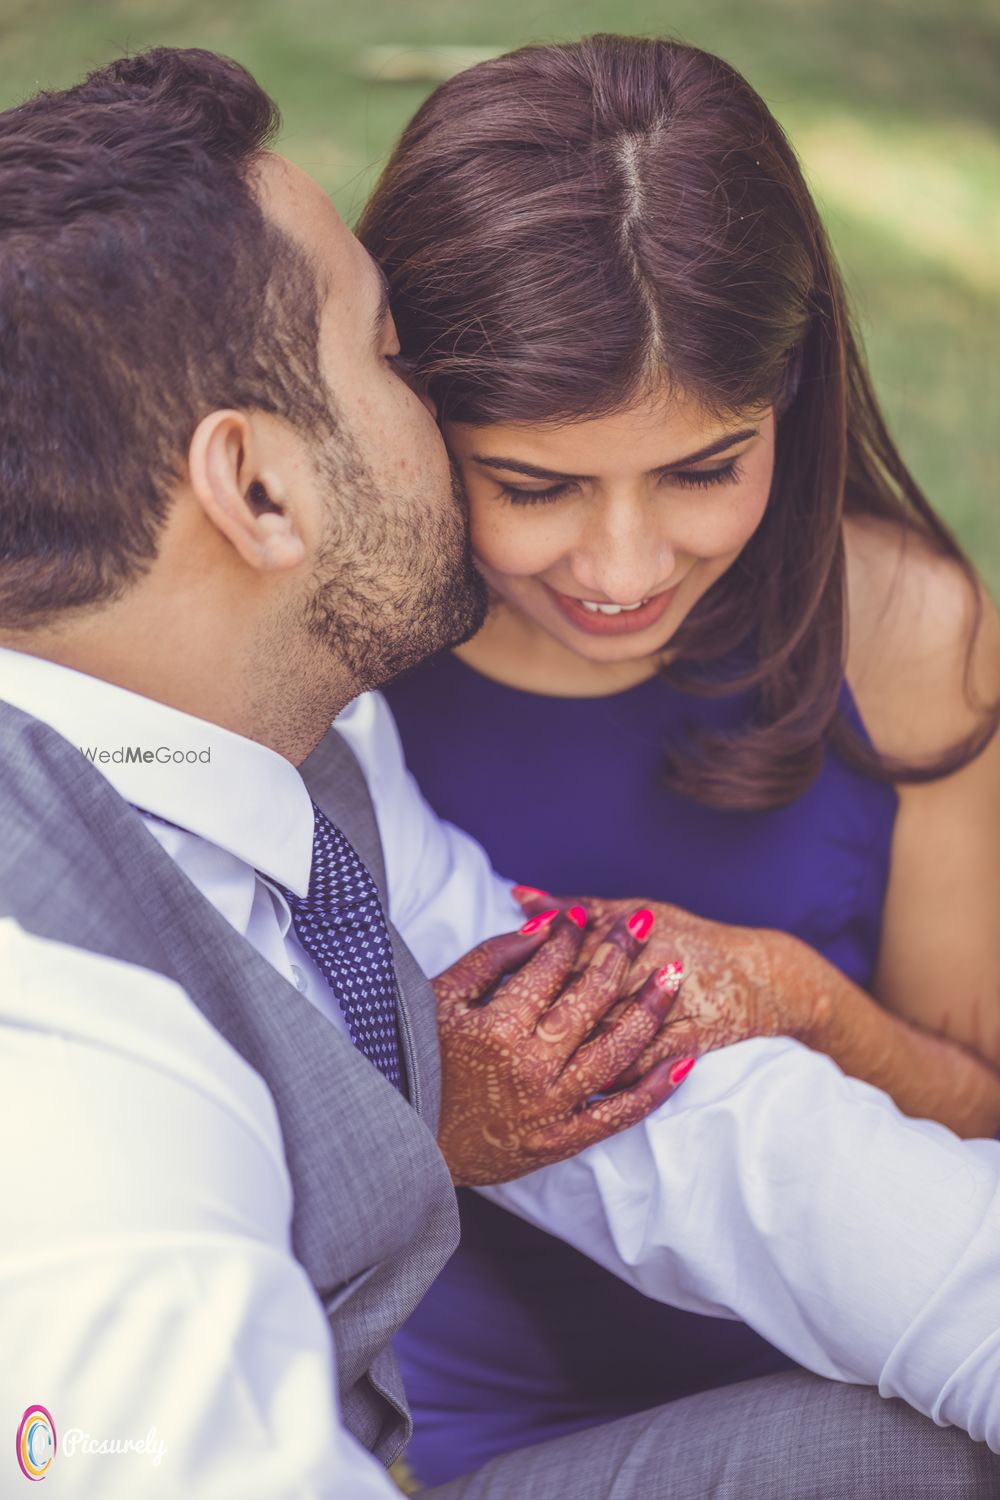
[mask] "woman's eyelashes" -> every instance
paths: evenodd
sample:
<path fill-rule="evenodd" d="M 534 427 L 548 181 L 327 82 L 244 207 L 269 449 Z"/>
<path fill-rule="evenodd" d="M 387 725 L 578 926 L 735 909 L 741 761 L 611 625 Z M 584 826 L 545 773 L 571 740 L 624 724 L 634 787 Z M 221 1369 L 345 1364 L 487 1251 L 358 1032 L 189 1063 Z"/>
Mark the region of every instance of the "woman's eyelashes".
<path fill-rule="evenodd" d="M 735 459 L 722 466 L 711 470 L 693 471 L 678 471 L 660 475 L 658 482 L 661 486 L 675 486 L 683 488 L 706 488 L 738 481 L 742 478 L 742 471 L 737 460 Z M 501 494 L 513 504 L 528 505 L 555 501 L 572 493 L 576 487 L 573 482 L 562 482 L 540 490 L 527 490 L 505 484 L 501 484 Z"/>

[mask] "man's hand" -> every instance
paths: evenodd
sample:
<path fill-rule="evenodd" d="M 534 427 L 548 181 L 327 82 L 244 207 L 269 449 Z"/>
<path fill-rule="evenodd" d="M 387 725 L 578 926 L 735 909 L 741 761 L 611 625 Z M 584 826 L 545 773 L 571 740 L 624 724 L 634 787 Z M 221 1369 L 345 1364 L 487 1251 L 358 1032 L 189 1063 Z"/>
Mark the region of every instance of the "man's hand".
<path fill-rule="evenodd" d="M 652 922 L 648 912 L 631 910 L 612 923 L 586 962 L 580 956 L 586 913 L 575 907 L 569 913 L 541 913 L 520 932 L 490 940 L 468 954 L 432 982 L 437 997 L 442 1064 L 442 1101 L 438 1140 L 457 1186 L 507 1181 L 574 1154 L 644 1118 L 670 1094 L 688 1070 L 680 1053 L 662 1058 L 636 1082 L 607 1099 L 592 1099 L 637 1060 L 660 1028 L 677 994 L 674 972 L 655 968 L 635 994 L 627 993 L 633 964 L 645 947 Z"/>

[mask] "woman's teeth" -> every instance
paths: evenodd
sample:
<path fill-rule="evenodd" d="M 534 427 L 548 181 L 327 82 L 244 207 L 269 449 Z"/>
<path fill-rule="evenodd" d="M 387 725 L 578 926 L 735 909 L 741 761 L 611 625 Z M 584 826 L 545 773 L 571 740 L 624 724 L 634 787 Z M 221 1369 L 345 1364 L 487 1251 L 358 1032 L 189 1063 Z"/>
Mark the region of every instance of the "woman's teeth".
<path fill-rule="evenodd" d="M 643 600 L 631 605 L 601 604 L 583 600 L 578 601 L 586 611 L 593 613 L 599 613 L 607 615 L 616 615 L 622 612 L 631 612 L 639 609 L 649 600 Z"/>

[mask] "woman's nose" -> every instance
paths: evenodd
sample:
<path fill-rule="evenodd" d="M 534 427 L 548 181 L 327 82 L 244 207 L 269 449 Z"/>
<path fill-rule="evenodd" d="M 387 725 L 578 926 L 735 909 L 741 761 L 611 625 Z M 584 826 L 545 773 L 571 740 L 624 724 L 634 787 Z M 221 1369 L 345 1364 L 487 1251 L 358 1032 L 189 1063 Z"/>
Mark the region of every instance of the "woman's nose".
<path fill-rule="evenodd" d="M 666 586 L 675 569 L 676 557 L 672 545 L 667 541 L 640 533 L 627 539 L 606 537 L 585 550 L 581 550 L 573 559 L 573 572 L 578 582 L 596 602 L 631 604 L 646 599 Z"/>

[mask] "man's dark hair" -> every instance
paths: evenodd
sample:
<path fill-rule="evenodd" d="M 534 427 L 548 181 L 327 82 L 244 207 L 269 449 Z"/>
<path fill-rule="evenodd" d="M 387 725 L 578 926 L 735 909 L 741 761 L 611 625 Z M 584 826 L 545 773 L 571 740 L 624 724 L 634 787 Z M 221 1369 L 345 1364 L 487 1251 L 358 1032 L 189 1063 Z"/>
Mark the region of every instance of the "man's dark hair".
<path fill-rule="evenodd" d="M 249 175 L 279 126 L 277 107 L 241 65 L 207 51 L 158 48 L 99 68 L 71 90 L 41 93 L 0 115 L 0 626 L 28 628 L 58 611 L 113 598 L 149 564 L 194 429 L 205 414 L 222 406 L 269 412 L 309 431 L 332 423 L 332 402 L 317 363 L 320 290 L 309 258 L 264 216 Z"/>

